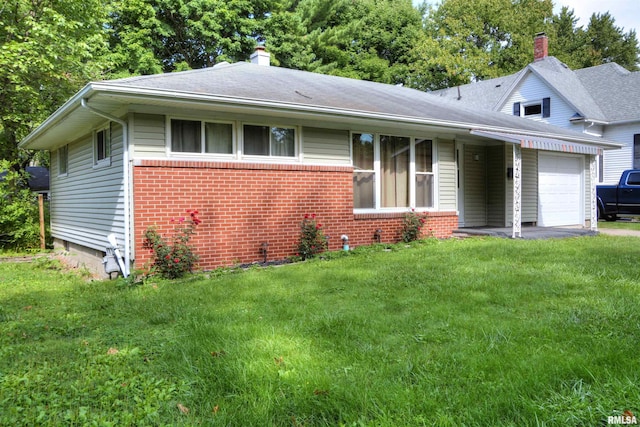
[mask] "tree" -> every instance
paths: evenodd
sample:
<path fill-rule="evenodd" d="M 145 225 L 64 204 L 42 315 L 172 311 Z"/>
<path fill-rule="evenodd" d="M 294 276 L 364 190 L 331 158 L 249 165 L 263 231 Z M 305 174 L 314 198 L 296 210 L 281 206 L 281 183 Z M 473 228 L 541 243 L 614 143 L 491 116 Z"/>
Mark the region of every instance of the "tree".
<path fill-rule="evenodd" d="M 388 83 L 405 83 L 408 79 L 411 49 L 421 32 L 421 16 L 419 11 L 413 7 L 410 0 L 302 0 L 291 1 L 274 14 L 266 24 L 264 36 L 266 44 L 276 64 L 291 68 Z"/>
<path fill-rule="evenodd" d="M 104 6 L 100 0 L 88 0 L 68 2 L 49 0 L 34 1 L 15 0 L 3 3 L 0 9 L 0 47 L 0 84 L 2 88 L 0 95 L 0 158 L 12 160 L 16 170 L 26 165 L 34 154 L 18 151 L 17 144 L 31 129 L 49 115 L 90 78 L 100 74 L 100 62 L 96 60 L 104 47 L 102 10 Z"/>
<path fill-rule="evenodd" d="M 624 34 L 622 29 L 616 26 L 614 18 L 607 12 L 603 14 L 593 14 L 585 31 L 582 26 L 576 26 L 578 20 L 574 15 L 573 11 L 564 6 L 558 15 L 553 17 L 552 25 L 555 36 L 550 42 L 550 53 L 568 65 L 571 69 L 578 69 L 614 62 L 632 71 L 638 71 L 638 56 L 640 52 L 634 29 Z"/>
<path fill-rule="evenodd" d="M 108 57 L 113 64 L 111 71 L 113 77 L 132 74 L 149 74 L 207 67 L 222 61 L 237 61 L 246 59 L 254 49 L 257 40 L 260 36 L 262 22 L 269 17 L 274 1 L 270 0 L 118 0 L 112 4 L 108 26 L 110 51 L 114 52 Z"/>
<path fill-rule="evenodd" d="M 481 0 L 470 2 L 463 0 L 444 0 L 437 5 L 430 7 L 425 22 L 425 37 L 420 40 L 414 49 L 413 85 L 425 89 L 436 89 L 458 85 L 511 73 L 523 68 L 533 58 L 533 39 L 536 33 L 546 30 L 549 26 L 548 22 L 552 15 L 552 0 Z"/>

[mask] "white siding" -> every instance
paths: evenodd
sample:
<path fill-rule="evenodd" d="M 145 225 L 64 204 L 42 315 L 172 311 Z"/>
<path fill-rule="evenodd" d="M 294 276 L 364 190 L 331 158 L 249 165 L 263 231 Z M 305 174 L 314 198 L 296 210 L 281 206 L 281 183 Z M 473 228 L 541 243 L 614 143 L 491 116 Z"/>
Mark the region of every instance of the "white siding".
<path fill-rule="evenodd" d="M 455 146 L 454 141 L 448 140 L 437 140 L 438 172 L 438 208 L 442 211 L 453 211 L 457 210 L 457 173 L 455 157 Z"/>
<path fill-rule="evenodd" d="M 93 136 L 90 134 L 70 144 L 68 152 L 68 175 L 58 176 L 58 157 L 55 151 L 52 156 L 51 193 L 51 232 L 53 237 L 104 252 L 107 245 L 107 236 L 111 233 L 115 233 L 121 246 L 124 242 L 124 203 L 122 153 L 123 155 L 122 130 L 121 125 L 111 124 L 111 165 L 94 167 L 94 155 Z"/>
<path fill-rule="evenodd" d="M 522 149 L 522 205 L 522 212 L 521 219 L 522 223 L 536 223 L 538 219 L 538 151 L 530 149 Z"/>
<path fill-rule="evenodd" d="M 576 130 L 568 120 L 577 112 L 572 108 L 554 91 L 545 84 L 542 80 L 532 73 L 528 73 L 512 93 L 503 106 L 500 111 L 506 114 L 513 114 L 513 104 L 516 102 L 524 103 L 534 101 L 541 101 L 543 98 L 550 97 L 551 115 L 548 119 L 540 116 L 532 116 L 530 119 L 543 122 L 564 128 Z"/>
<path fill-rule="evenodd" d="M 133 124 L 132 128 L 133 140 L 133 157 L 152 158 L 156 159 L 161 158 L 166 158 L 166 138 L 165 134 L 166 128 L 165 116 L 161 115 L 143 114 L 137 113 L 133 115 Z"/>
<path fill-rule="evenodd" d="M 305 127 L 302 131 L 302 141 L 303 163 L 314 164 L 351 165 L 349 132 L 342 130 L 335 130 Z"/>
<path fill-rule="evenodd" d="M 604 178 L 602 184 L 617 184 L 621 175 L 624 170 L 633 168 L 633 139 L 634 134 L 640 134 L 640 122 L 635 124 L 607 126 L 603 137 L 608 140 L 624 144 L 623 148 L 616 150 L 606 150 L 604 153 Z"/>

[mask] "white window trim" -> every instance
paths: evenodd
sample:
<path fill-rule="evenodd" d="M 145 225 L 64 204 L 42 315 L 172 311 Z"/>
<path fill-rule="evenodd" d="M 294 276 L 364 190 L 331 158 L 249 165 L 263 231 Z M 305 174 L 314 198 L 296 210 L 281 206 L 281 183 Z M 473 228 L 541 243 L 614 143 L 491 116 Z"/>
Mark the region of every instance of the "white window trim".
<path fill-rule="evenodd" d="M 538 117 L 542 118 L 543 114 L 543 101 L 542 99 L 534 101 L 523 102 L 522 101 L 520 105 L 521 111 L 521 117 L 525 117 L 529 118 L 534 117 Z M 534 106 L 539 106 L 540 108 L 540 113 L 527 115 L 526 113 L 526 109 L 527 107 L 531 107 Z"/>
<path fill-rule="evenodd" d="M 200 159 L 204 158 L 213 159 L 228 160 L 237 158 L 238 154 L 237 133 L 237 122 L 228 120 L 212 120 L 181 116 L 166 116 L 166 153 L 167 157 L 175 158 L 194 159 Z M 200 122 L 201 132 L 200 152 L 188 152 L 172 151 L 172 131 L 171 120 L 178 120 Z M 209 153 L 205 152 L 206 142 L 205 123 L 222 124 L 228 124 L 232 126 L 232 146 L 231 153 Z"/>
<path fill-rule="evenodd" d="M 375 208 L 354 208 L 354 214 L 398 213 L 403 213 L 410 209 L 415 209 L 416 212 L 431 212 L 438 211 L 438 186 L 437 147 L 437 138 L 432 138 L 421 136 L 412 136 L 388 133 L 386 132 L 377 133 L 368 131 L 351 131 L 349 141 L 351 164 L 353 167 L 353 134 L 372 134 L 374 138 L 374 176 L 374 196 Z M 381 207 L 381 201 L 382 189 L 380 175 L 381 177 L 380 140 L 380 135 L 410 138 L 409 193 L 410 207 Z M 415 143 L 416 140 L 430 140 L 432 143 L 432 172 L 423 174 L 431 174 L 433 177 L 433 206 L 429 207 L 415 207 L 416 199 L 415 188 L 416 190 Z M 362 172 L 372 172 L 368 170 L 359 170 Z"/>
<path fill-rule="evenodd" d="M 238 148 L 238 158 L 242 160 L 247 160 L 255 162 L 264 162 L 268 163 L 272 162 L 283 163 L 300 163 L 302 155 L 301 156 L 300 143 L 301 133 L 300 126 L 286 125 L 278 123 L 250 122 L 241 122 L 239 128 L 239 139 L 241 142 Z M 258 155 L 244 155 L 244 126 L 259 126 L 263 127 L 293 129 L 294 131 L 294 156 L 288 156 Z M 271 151 L 271 145 L 268 150 Z"/>
<path fill-rule="evenodd" d="M 69 172 L 69 146 L 70 145 L 66 144 L 58 148 L 57 158 L 58 166 L 57 164 L 58 173 L 58 177 L 64 177 L 68 176 Z M 66 157 L 65 161 L 66 167 L 66 171 L 64 172 L 60 172 L 61 158 L 61 152 L 62 148 L 66 150 Z"/>
<path fill-rule="evenodd" d="M 112 150 L 111 131 L 110 122 L 108 124 L 93 131 L 92 137 L 93 139 L 93 168 L 107 167 L 111 165 Z M 98 134 L 101 132 L 105 132 L 105 152 L 106 156 L 102 159 L 98 159 Z"/>

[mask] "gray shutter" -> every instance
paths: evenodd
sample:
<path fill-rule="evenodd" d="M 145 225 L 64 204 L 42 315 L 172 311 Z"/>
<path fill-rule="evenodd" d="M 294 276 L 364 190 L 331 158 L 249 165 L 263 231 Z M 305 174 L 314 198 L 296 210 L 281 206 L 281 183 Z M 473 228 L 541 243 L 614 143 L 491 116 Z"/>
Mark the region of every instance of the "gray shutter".
<path fill-rule="evenodd" d="M 518 116 L 520 116 L 520 104 L 521 103 L 517 102 L 513 104 L 513 115 Z"/>
<path fill-rule="evenodd" d="M 542 117 L 545 118 L 550 117 L 551 114 L 550 109 L 551 108 L 550 103 L 550 98 L 548 97 L 543 99 L 542 108 Z"/>

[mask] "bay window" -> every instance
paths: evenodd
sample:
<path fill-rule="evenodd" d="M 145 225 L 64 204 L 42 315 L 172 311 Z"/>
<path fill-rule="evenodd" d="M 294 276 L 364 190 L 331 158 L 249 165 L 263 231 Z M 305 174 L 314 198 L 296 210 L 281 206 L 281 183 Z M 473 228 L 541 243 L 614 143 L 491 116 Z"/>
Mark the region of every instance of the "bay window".
<path fill-rule="evenodd" d="M 353 182 L 354 204 L 354 209 L 386 209 L 415 207 L 420 208 L 429 208 L 434 206 L 433 144 L 431 140 L 388 135 L 376 135 L 369 133 L 352 133 L 352 155 L 354 170 Z"/>

